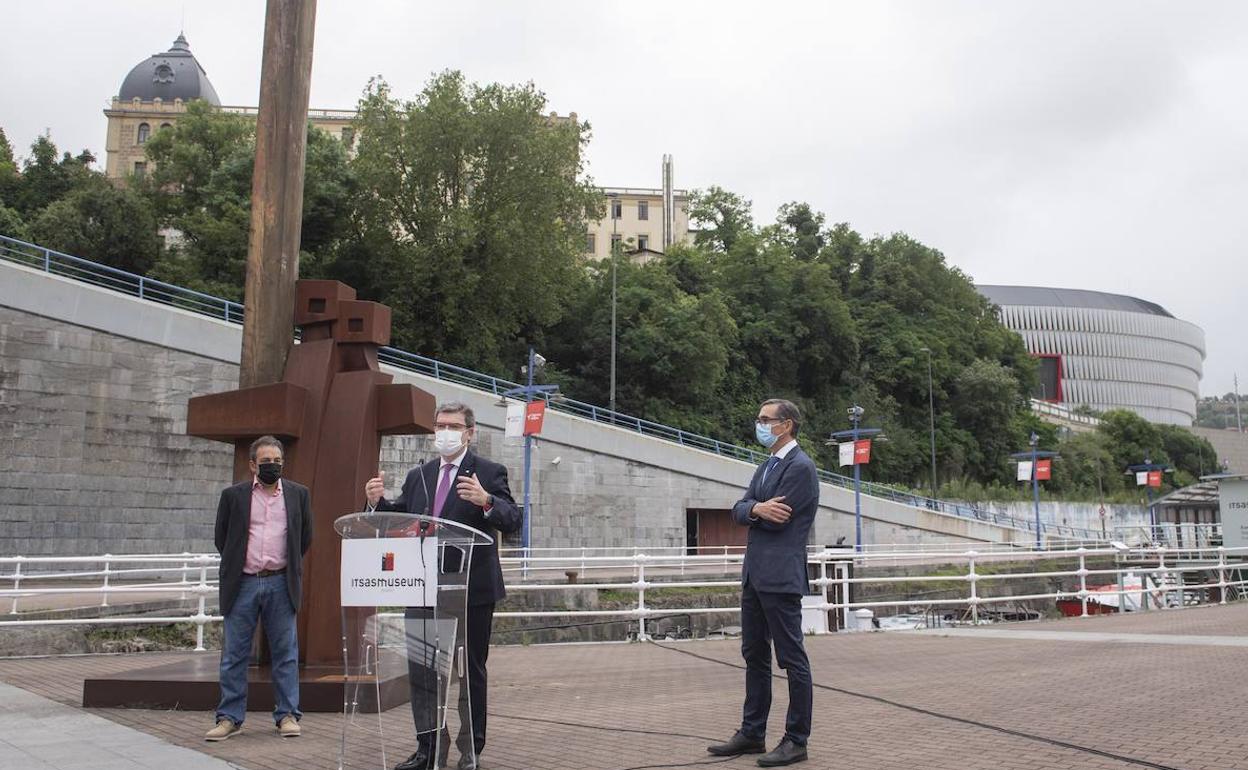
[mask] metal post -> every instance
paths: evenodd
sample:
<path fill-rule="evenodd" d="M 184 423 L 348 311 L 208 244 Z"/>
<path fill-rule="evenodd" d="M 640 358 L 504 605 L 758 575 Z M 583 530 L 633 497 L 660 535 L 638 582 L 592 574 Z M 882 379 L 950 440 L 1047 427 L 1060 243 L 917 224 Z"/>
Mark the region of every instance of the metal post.
<path fill-rule="evenodd" d="M 638 637 L 639 641 L 645 641 L 650 638 L 646 629 L 646 616 L 645 593 L 646 580 L 645 575 L 645 563 L 646 555 L 643 553 L 637 555 L 638 597 L 638 611 L 639 633 Z"/>
<path fill-rule="evenodd" d="M 1219 587 L 1220 600 L 1219 604 L 1226 605 L 1226 596 L 1227 584 L 1225 570 L 1226 565 L 1225 556 L 1225 548 L 1219 545 L 1218 550 L 1219 563 L 1218 565 Z"/>
<path fill-rule="evenodd" d="M 1043 550 L 1042 539 L 1038 488 L 1037 455 L 1038 436 L 1033 432 L 1030 437 L 1031 451 L 1031 468 L 1033 492 L 1034 510 L 1034 515 L 1036 534 L 1036 550 Z"/>
<path fill-rule="evenodd" d="M 855 550 L 860 553 L 863 549 L 860 490 L 861 485 L 860 474 L 860 464 L 857 460 L 857 443 L 859 436 L 859 428 L 861 413 L 856 407 L 852 413 L 852 439 L 854 446 L 854 460 L 853 464 L 854 472 L 855 498 L 855 523 L 856 541 Z"/>
<path fill-rule="evenodd" d="M 102 601 L 100 607 L 108 607 L 108 594 L 107 590 L 109 586 L 110 563 L 109 559 L 111 555 L 106 553 L 104 556 L 104 568 L 103 587 L 104 591 Z"/>
<path fill-rule="evenodd" d="M 1126 604 L 1125 577 L 1121 553 L 1115 553 L 1115 564 L 1118 587 L 1119 613 L 1124 615 L 1127 611 Z"/>
<path fill-rule="evenodd" d="M 1088 595 L 1086 578 L 1087 574 L 1085 554 L 1085 549 L 1081 546 L 1077 550 L 1079 561 L 1079 567 L 1080 589 L 1079 593 L 1082 607 L 1081 612 L 1081 617 L 1087 617 Z"/>
<path fill-rule="evenodd" d="M 978 624 L 978 607 L 977 578 L 975 558 L 977 554 L 974 550 L 967 553 L 968 559 L 968 578 L 970 589 L 970 594 L 969 601 L 971 609 L 973 626 Z"/>
<path fill-rule="evenodd" d="M 616 410 L 616 358 L 617 316 L 617 242 L 616 238 L 618 219 L 615 208 L 616 198 L 611 195 L 610 206 L 610 213 L 613 224 L 611 244 L 611 324 L 609 394 L 609 408 L 612 413 L 612 421 L 614 424 L 614 414 Z"/>
<path fill-rule="evenodd" d="M 199 596 L 199 608 L 197 617 L 196 646 L 195 651 L 204 651 L 204 625 L 206 621 L 206 613 L 205 608 L 207 584 L 206 578 L 207 566 L 205 565 L 200 567 Z"/>
<path fill-rule="evenodd" d="M 15 571 L 13 576 L 14 584 L 14 594 L 10 614 L 18 614 L 19 591 L 21 579 L 21 559 L 25 558 L 19 555 L 15 564 Z"/>
<path fill-rule="evenodd" d="M 921 349 L 927 353 L 927 368 L 929 399 L 929 427 L 931 474 L 931 496 L 934 500 L 937 496 L 936 452 L 935 443 L 934 414 L 934 396 L 932 376 L 932 351 L 926 347 Z"/>
<path fill-rule="evenodd" d="M 524 514 L 522 535 L 524 554 L 524 565 L 523 574 L 527 579 L 531 542 L 531 524 L 532 520 L 531 501 L 531 461 L 532 435 L 527 433 L 524 437 Z M 526 373 L 527 377 L 527 386 L 525 394 L 525 400 L 526 404 L 532 401 L 535 354 L 534 348 L 530 346 Z"/>

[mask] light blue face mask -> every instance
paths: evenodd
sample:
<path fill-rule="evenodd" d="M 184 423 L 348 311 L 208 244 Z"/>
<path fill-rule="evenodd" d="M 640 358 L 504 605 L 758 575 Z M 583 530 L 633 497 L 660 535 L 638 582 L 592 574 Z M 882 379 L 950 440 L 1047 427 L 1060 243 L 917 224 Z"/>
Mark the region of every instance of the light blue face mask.
<path fill-rule="evenodd" d="M 769 448 L 775 444 L 779 437 L 771 432 L 771 426 L 760 423 L 756 423 L 756 438 L 764 447 Z"/>

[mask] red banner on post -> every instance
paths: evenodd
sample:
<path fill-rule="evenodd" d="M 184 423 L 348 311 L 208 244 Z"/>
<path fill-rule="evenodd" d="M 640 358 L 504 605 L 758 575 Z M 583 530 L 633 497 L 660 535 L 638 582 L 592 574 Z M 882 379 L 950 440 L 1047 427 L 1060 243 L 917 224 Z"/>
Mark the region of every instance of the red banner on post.
<path fill-rule="evenodd" d="M 1158 470 L 1153 470 L 1148 472 L 1148 486 L 1152 488 L 1160 488 L 1162 484 L 1162 471 Z"/>
<path fill-rule="evenodd" d="M 1047 458 L 1045 459 L 1038 459 L 1036 463 L 1036 479 L 1042 481 L 1051 479 L 1052 460 Z"/>
<path fill-rule="evenodd" d="M 854 443 L 854 460 L 855 464 L 867 464 L 870 462 L 871 450 L 871 439 L 860 439 Z"/>
<path fill-rule="evenodd" d="M 535 401 L 526 404 L 525 417 L 523 435 L 527 436 L 540 434 L 543 426 L 546 401 Z"/>

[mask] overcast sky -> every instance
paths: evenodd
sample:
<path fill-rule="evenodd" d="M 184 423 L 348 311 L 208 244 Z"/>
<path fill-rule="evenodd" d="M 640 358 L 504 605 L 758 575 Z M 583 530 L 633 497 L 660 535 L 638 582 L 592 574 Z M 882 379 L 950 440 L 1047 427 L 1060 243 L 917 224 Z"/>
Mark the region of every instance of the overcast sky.
<path fill-rule="evenodd" d="M 319 0 L 312 106 L 353 108 L 369 76 L 384 75 L 398 95 L 414 95 L 436 70 L 459 68 L 473 81 L 535 82 L 560 114 L 574 111 L 593 126 L 588 170 L 598 184 L 658 187 L 662 153 L 674 154 L 677 187 L 723 186 L 752 200 L 757 221 L 771 221 L 779 204 L 799 199 L 868 235 L 902 231 L 936 248 L 978 282 L 1074 287 L 1125 293 L 1155 302 L 1205 330 L 1208 350 L 1202 389 L 1205 395 L 1228 392 L 1234 371 L 1248 377 L 1244 331 L 1245 244 L 1248 239 L 1248 2 L 869 2 L 528 2 Z M 5 40 L 0 50 L 0 121 L 19 153 L 45 128 L 63 149 L 91 148 L 102 160 L 106 125 L 102 111 L 131 68 L 184 33 L 225 104 L 257 104 L 264 5 L 262 0 L 121 1 L 5 3 Z"/>

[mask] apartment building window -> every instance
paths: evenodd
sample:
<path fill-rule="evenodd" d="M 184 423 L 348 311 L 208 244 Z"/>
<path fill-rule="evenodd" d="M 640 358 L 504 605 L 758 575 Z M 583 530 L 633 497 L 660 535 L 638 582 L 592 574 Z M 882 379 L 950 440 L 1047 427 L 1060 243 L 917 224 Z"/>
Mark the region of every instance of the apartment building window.
<path fill-rule="evenodd" d="M 615 253 L 616 249 L 622 244 L 622 235 L 618 234 L 612 234 L 610 241 L 612 253 Z"/>
<path fill-rule="evenodd" d="M 150 126 L 147 122 L 139 124 L 137 131 L 137 139 L 136 143 L 140 145 L 146 143 L 150 135 Z"/>
<path fill-rule="evenodd" d="M 638 249 L 643 250 L 648 249 L 649 245 L 649 235 L 638 235 L 637 239 Z"/>
<path fill-rule="evenodd" d="M 596 235 L 593 233 L 588 233 L 586 242 L 585 253 L 590 254 L 596 253 Z"/>
<path fill-rule="evenodd" d="M 648 220 L 648 201 L 641 200 L 643 201 L 638 201 L 638 220 Z"/>
<path fill-rule="evenodd" d="M 146 163 L 142 161 L 137 161 L 134 163 L 133 176 L 139 179 L 144 178 L 146 169 Z"/>
<path fill-rule="evenodd" d="M 617 199 L 613 199 L 611 202 L 611 219 L 622 219 L 622 202 Z"/>
<path fill-rule="evenodd" d="M 341 139 L 343 143 L 348 149 L 352 149 L 354 147 L 355 135 L 353 127 L 344 127 L 341 131 Z"/>

